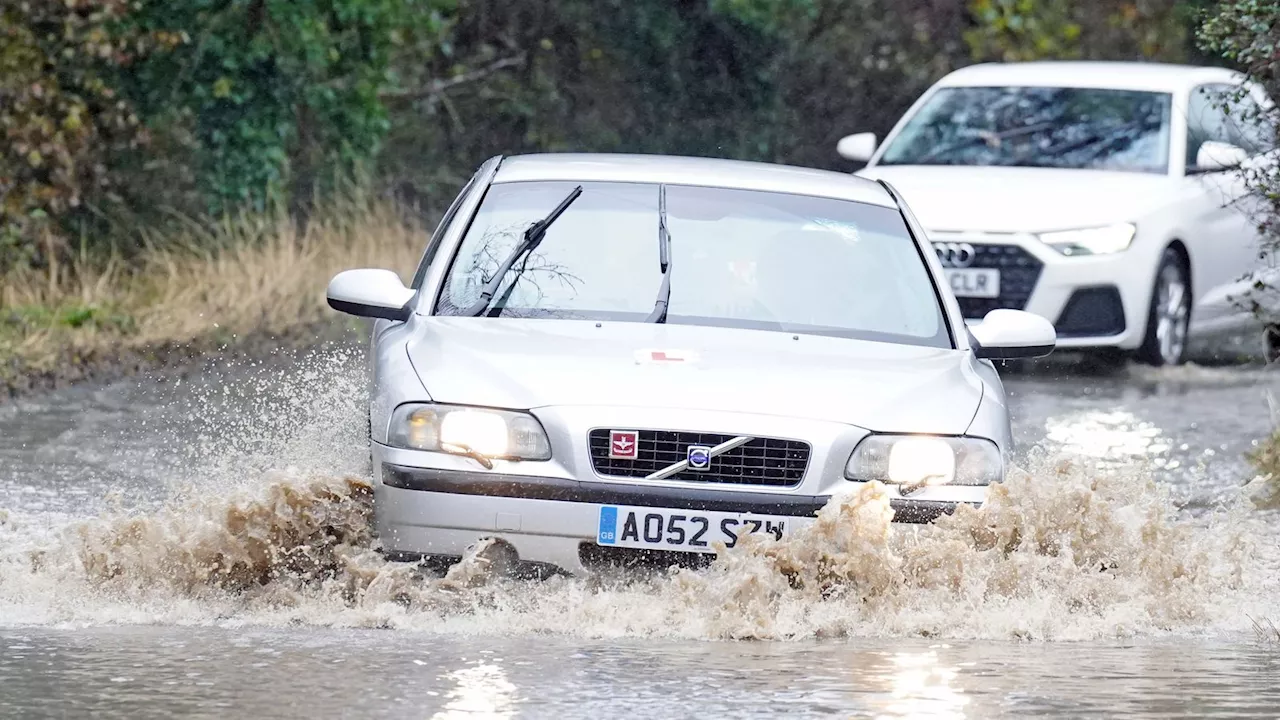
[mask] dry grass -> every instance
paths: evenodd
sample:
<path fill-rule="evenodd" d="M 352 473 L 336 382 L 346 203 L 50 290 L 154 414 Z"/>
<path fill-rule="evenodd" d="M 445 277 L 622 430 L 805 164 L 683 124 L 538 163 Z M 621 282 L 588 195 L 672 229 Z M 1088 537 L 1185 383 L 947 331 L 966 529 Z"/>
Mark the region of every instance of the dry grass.
<path fill-rule="evenodd" d="M 0 369 L 9 368 L 9 374 L 46 370 L 69 357 L 106 354 L 148 346 L 261 333 L 283 333 L 336 316 L 324 302 L 325 286 L 334 273 L 353 267 L 382 267 L 396 270 L 407 282 L 428 238 L 421 225 L 405 219 L 409 215 L 382 201 L 354 197 L 319 207 L 302 233 L 285 212 L 238 216 L 215 224 L 185 223 L 184 228 L 164 237 L 148 237 L 145 250 L 127 266 L 117 258 L 94 262 L 86 258 L 50 271 L 13 270 L 4 277 L 0 290 Z"/>
<path fill-rule="evenodd" d="M 1271 619 L 1264 619 L 1260 620 L 1249 616 L 1251 622 L 1257 639 L 1261 642 L 1269 644 L 1280 644 L 1280 628 Z"/>

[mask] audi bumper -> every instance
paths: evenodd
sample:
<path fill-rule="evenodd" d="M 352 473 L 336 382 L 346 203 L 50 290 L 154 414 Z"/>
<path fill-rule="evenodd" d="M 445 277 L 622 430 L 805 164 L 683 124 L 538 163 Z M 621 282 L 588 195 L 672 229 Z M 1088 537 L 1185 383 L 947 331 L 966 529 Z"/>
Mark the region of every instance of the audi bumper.
<path fill-rule="evenodd" d="M 1064 256 L 1027 233 L 992 234 L 932 232 L 928 233 L 952 284 L 953 291 L 969 326 L 979 324 L 988 311 L 999 308 L 1019 309 L 1038 314 L 1054 323 L 1060 348 L 1093 348 L 1112 347 L 1131 350 L 1140 346 L 1145 332 L 1155 263 L 1145 263 L 1146 253 L 1138 246 L 1115 254 L 1084 256 Z"/>

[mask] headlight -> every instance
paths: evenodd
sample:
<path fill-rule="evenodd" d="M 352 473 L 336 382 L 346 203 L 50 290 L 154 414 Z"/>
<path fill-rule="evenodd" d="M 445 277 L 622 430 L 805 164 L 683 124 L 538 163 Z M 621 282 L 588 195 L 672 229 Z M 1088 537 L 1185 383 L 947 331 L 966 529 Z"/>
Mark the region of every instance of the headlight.
<path fill-rule="evenodd" d="M 1136 233 L 1136 226 L 1130 223 L 1121 223 L 1102 227 L 1043 233 L 1039 234 L 1039 239 L 1064 255 L 1095 255 L 1121 252 L 1129 247 Z"/>
<path fill-rule="evenodd" d="M 549 441 L 539 421 L 530 414 L 518 412 L 432 404 L 408 404 L 397 407 L 391 417 L 389 444 L 395 447 L 466 455 L 471 457 L 516 460 L 548 460 L 551 456 Z"/>
<path fill-rule="evenodd" d="M 901 435 L 869 435 L 858 444 L 846 465 L 845 478 L 860 481 L 879 481 L 903 486 L 905 492 L 929 485 L 986 485 L 1003 480 L 1003 459 L 996 444 L 983 438 Z"/>

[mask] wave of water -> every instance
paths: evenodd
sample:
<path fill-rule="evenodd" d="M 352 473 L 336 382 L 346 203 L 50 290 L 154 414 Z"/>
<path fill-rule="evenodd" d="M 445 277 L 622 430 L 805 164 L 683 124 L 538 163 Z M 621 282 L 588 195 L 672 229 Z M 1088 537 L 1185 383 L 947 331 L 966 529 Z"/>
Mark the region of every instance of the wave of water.
<path fill-rule="evenodd" d="M 361 371 L 355 355 L 339 353 L 312 358 L 296 373 L 265 370 L 261 380 L 211 383 L 192 393 L 191 407 L 212 406 L 210 393 L 242 393 L 235 417 L 206 416 L 196 422 L 209 441 L 190 448 L 189 469 L 160 510 L 117 509 L 93 518 L 67 518 L 0 509 L 0 623 L 65 625 L 130 623 L 381 627 L 463 633 L 552 633 L 599 637 L 667 637 L 713 639 L 794 639 L 860 636 L 1076 640 L 1142 635 L 1246 632 L 1280 605 L 1280 535 L 1271 516 L 1259 514 L 1242 492 L 1237 503 L 1194 517 L 1180 513 L 1163 489 L 1140 469 L 1099 468 L 1065 457 L 1040 456 L 1010 476 L 981 511 L 966 508 L 929 526 L 895 526 L 884 489 L 874 484 L 831 502 L 812 525 L 782 542 L 759 539 L 726 552 L 708 569 L 519 582 L 497 573 L 483 544 L 444 578 L 425 576 L 410 564 L 386 562 L 377 551 L 363 435 Z"/>

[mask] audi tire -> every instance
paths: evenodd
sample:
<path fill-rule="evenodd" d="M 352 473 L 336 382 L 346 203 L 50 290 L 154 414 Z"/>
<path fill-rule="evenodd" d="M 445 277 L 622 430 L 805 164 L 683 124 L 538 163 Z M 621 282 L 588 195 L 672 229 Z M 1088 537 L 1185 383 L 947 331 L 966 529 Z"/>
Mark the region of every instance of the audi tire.
<path fill-rule="evenodd" d="M 1136 358 L 1140 361 L 1154 366 L 1177 365 L 1184 361 L 1187 342 L 1191 302 L 1191 291 L 1187 268 L 1182 256 L 1172 248 L 1166 248 L 1157 269 L 1149 307 L 1146 331 L 1142 345 L 1137 349 Z"/>
<path fill-rule="evenodd" d="M 1267 324 L 1263 331 L 1264 358 L 1266 363 L 1271 364 L 1280 361 L 1280 325 L 1274 324 Z"/>

